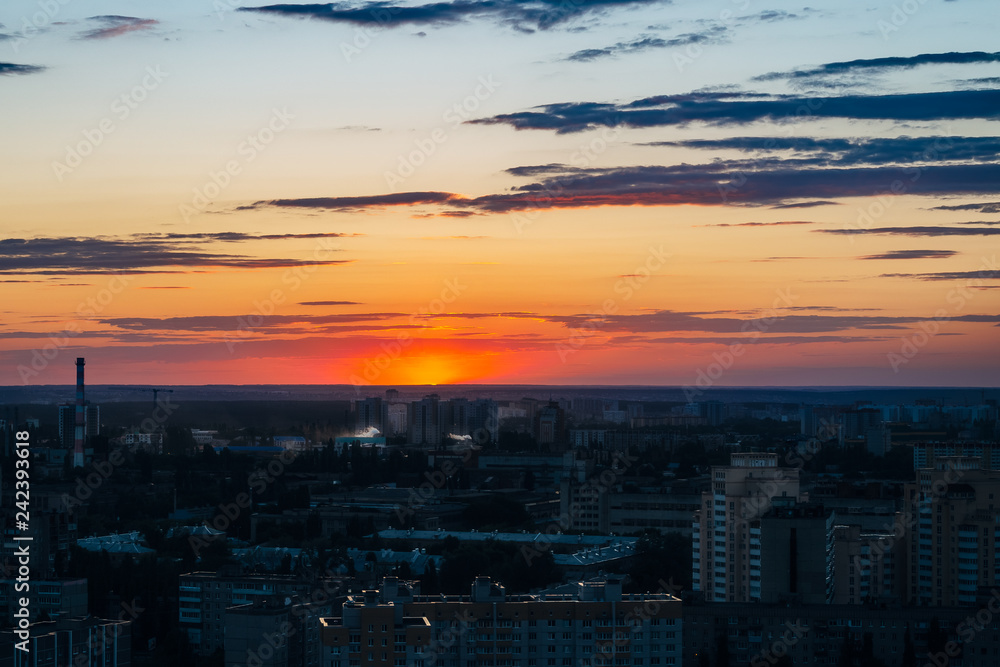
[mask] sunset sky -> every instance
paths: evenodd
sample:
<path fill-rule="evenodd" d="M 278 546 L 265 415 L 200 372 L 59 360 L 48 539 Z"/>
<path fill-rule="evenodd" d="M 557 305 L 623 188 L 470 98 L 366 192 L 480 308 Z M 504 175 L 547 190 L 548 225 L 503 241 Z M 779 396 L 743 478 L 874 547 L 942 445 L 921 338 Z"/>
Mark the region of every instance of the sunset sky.
<path fill-rule="evenodd" d="M 75 357 L 86 357 L 88 384 L 412 384 L 485 383 L 679 385 L 1000 385 L 1000 59 L 996 0 L 821 3 L 748 0 L 476 0 L 262 5 L 236 0 L 6 0 L 0 11 L 0 385 L 72 384 Z"/>

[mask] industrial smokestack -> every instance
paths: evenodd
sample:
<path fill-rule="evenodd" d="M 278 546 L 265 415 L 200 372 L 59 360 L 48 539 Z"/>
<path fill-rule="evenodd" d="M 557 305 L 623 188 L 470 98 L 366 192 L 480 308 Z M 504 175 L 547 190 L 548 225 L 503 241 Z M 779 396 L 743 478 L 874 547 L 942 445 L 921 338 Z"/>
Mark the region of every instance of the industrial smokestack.
<path fill-rule="evenodd" d="M 85 358 L 77 358 L 76 362 L 77 372 L 75 423 L 74 467 L 83 467 L 84 463 L 85 416 L 84 383 L 84 374 Z"/>

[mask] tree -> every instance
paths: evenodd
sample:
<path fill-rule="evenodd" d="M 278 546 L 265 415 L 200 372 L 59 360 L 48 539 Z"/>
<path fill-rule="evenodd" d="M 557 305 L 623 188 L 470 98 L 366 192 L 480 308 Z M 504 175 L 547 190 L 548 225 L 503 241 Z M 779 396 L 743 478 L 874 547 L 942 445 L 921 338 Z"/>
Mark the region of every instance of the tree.
<path fill-rule="evenodd" d="M 901 667 L 914 667 L 916 662 L 915 648 L 910 631 L 908 626 L 904 635 L 904 643 Z"/>
<path fill-rule="evenodd" d="M 723 634 L 719 634 L 716 638 L 716 643 L 718 647 L 716 654 L 715 667 L 730 667 L 730 652 L 727 637 Z"/>
<path fill-rule="evenodd" d="M 839 657 L 837 663 L 838 667 L 854 667 L 856 651 L 853 640 L 849 632 L 845 631 L 844 639 Z"/>
<path fill-rule="evenodd" d="M 429 560 L 420 579 L 421 591 L 423 594 L 432 595 L 440 593 L 437 569 L 434 560 Z"/>
<path fill-rule="evenodd" d="M 530 518 L 523 504 L 498 496 L 470 503 L 462 513 L 462 517 L 469 527 L 484 531 L 496 529 L 509 529 L 518 528 L 528 523 Z"/>
<path fill-rule="evenodd" d="M 939 621 L 935 615 L 929 622 L 927 632 L 927 644 L 928 652 L 932 654 L 936 654 L 943 651 L 945 647 L 947 638 L 947 634 L 941 630 Z"/>
<path fill-rule="evenodd" d="M 691 540 L 677 532 L 662 534 L 657 531 L 649 531 L 637 541 L 632 565 L 628 572 L 630 579 L 629 590 L 636 593 L 653 592 L 663 588 L 662 581 L 666 581 L 687 590 L 691 587 Z"/>
<path fill-rule="evenodd" d="M 322 522 L 318 513 L 316 512 L 310 512 L 306 520 L 305 533 L 307 539 L 316 539 L 322 537 Z"/>

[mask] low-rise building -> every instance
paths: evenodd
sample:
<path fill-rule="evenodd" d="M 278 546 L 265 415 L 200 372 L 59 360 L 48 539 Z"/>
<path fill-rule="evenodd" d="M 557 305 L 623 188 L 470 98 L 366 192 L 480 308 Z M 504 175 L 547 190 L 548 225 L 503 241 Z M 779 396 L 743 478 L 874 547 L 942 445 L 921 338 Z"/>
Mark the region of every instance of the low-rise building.
<path fill-rule="evenodd" d="M 380 590 L 369 590 L 344 602 L 342 618 L 321 619 L 325 665 L 332 667 L 570 667 L 583 664 L 596 667 L 681 665 L 683 638 L 681 600 L 666 593 L 623 595 L 620 580 L 575 583 L 570 592 L 508 595 L 502 584 L 481 576 L 473 582 L 469 596 L 420 596 L 405 582 L 388 577 Z"/>

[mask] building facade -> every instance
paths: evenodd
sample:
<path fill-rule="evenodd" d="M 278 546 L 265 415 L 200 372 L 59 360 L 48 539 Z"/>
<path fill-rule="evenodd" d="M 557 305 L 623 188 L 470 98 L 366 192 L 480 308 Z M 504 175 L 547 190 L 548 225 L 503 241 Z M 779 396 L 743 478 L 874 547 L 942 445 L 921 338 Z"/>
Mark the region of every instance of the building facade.
<path fill-rule="evenodd" d="M 196 572 L 180 576 L 179 581 L 179 623 L 196 652 L 206 656 L 224 647 L 227 608 L 242 605 L 264 604 L 274 597 L 296 597 L 308 600 L 315 600 L 317 590 L 326 596 L 332 596 L 339 592 L 341 585 L 340 580 L 322 579 L 310 581 L 303 577 L 291 575 L 228 575 L 224 573 Z"/>
<path fill-rule="evenodd" d="M 970 457 L 938 457 L 933 468 L 917 469 L 915 482 L 904 485 L 904 518 L 907 564 L 907 602 L 923 605 L 976 606 L 1000 583 L 1000 535 L 1000 471 L 982 470 L 982 459 Z"/>
<path fill-rule="evenodd" d="M 763 453 L 733 453 L 729 466 L 713 466 L 711 474 L 711 491 L 702 494 L 700 509 L 694 513 L 692 529 L 692 590 L 701 592 L 706 601 L 717 602 L 759 601 L 761 597 L 761 536 L 760 519 L 771 507 L 773 498 L 784 498 L 802 501 L 808 500 L 800 491 L 798 469 L 777 467 L 777 454 Z"/>
<path fill-rule="evenodd" d="M 334 667 L 567 667 L 582 665 L 598 667 L 659 667 L 682 665 L 683 636 L 680 600 L 668 594 L 623 595 L 619 580 L 576 583 L 571 592 L 529 595 L 507 595 L 503 586 L 480 576 L 473 584 L 469 596 L 417 596 L 406 583 L 388 578 L 381 589 L 350 597 L 344 605 L 342 618 L 322 619 L 322 635 L 327 665 Z"/>

